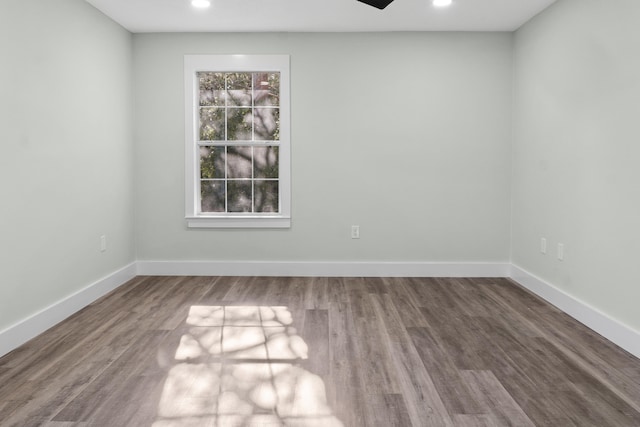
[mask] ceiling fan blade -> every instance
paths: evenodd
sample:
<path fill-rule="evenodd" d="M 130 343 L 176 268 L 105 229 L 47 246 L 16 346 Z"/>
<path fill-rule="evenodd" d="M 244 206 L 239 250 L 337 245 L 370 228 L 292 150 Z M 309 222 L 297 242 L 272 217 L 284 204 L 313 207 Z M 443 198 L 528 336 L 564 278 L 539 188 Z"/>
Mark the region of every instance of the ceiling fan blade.
<path fill-rule="evenodd" d="M 382 10 L 383 9 L 389 5 L 393 0 L 357 0 L 359 1 Z"/>

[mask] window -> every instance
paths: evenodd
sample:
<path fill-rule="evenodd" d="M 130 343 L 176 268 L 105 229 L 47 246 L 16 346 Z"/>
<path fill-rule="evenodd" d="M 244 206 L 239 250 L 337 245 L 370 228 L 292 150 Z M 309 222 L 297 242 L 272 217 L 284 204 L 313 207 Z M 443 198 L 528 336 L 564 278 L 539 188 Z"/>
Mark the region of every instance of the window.
<path fill-rule="evenodd" d="M 189 227 L 238 227 L 283 228 L 290 227 L 289 59 L 287 55 L 185 55 L 186 219 Z"/>

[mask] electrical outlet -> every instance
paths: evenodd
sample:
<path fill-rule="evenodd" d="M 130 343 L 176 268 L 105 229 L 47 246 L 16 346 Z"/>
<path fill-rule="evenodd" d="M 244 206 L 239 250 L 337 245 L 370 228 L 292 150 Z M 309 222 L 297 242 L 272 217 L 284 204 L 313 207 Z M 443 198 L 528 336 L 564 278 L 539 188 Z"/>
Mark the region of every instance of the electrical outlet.
<path fill-rule="evenodd" d="M 106 235 L 101 235 L 100 238 L 100 248 L 101 252 L 105 252 L 107 250 L 107 246 Z"/>
<path fill-rule="evenodd" d="M 547 242 L 546 238 L 541 238 L 540 243 L 540 251 L 542 254 L 546 254 L 547 252 Z"/>
<path fill-rule="evenodd" d="M 351 228 L 351 238 L 354 239 L 359 239 L 360 237 L 360 232 L 359 225 L 352 225 Z"/>
<path fill-rule="evenodd" d="M 557 250 L 557 256 L 558 260 L 563 261 L 564 259 L 564 244 L 560 243 L 558 243 Z"/>

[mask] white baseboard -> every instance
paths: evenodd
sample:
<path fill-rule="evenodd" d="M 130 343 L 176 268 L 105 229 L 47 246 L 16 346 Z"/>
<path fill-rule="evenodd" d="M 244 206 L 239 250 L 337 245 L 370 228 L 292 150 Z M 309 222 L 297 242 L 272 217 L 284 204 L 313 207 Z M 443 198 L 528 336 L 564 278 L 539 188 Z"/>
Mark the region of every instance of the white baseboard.
<path fill-rule="evenodd" d="M 120 286 L 136 276 L 136 264 L 132 263 L 82 289 L 12 326 L 0 332 L 0 356 L 4 355 L 60 322 L 114 289 Z"/>
<path fill-rule="evenodd" d="M 328 277 L 508 277 L 510 272 L 510 263 L 439 263 L 417 262 L 286 262 L 252 261 L 138 261 L 138 275 L 158 275 L 179 276 L 183 275 L 198 276 L 282 276 L 311 277 L 315 276 Z"/>
<path fill-rule="evenodd" d="M 640 332 L 636 331 L 519 267 L 508 263 L 438 263 L 416 262 L 270 262 L 256 261 L 252 262 L 238 261 L 233 262 L 197 261 L 138 261 L 119 270 L 12 326 L 0 332 L 0 356 L 4 355 L 78 311 L 137 275 L 200 276 L 212 275 L 235 276 L 289 276 L 310 277 L 314 276 L 337 277 L 509 277 L 532 292 L 549 302 L 622 348 L 640 358 Z"/>
<path fill-rule="evenodd" d="M 511 278 L 524 287 L 550 303 L 617 345 L 640 359 L 640 332 L 635 330 L 612 318 L 586 303 L 572 296 L 521 268 L 512 264 Z"/>

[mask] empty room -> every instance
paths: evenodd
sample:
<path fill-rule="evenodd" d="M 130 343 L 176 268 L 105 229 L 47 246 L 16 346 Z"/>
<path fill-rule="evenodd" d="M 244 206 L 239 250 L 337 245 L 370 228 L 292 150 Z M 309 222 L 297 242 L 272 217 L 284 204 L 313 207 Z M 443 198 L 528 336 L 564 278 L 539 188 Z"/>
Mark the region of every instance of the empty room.
<path fill-rule="evenodd" d="M 627 0 L 1 0 L 0 17 L 0 426 L 307 427 L 640 426 L 640 25 L 640 1 Z"/>

